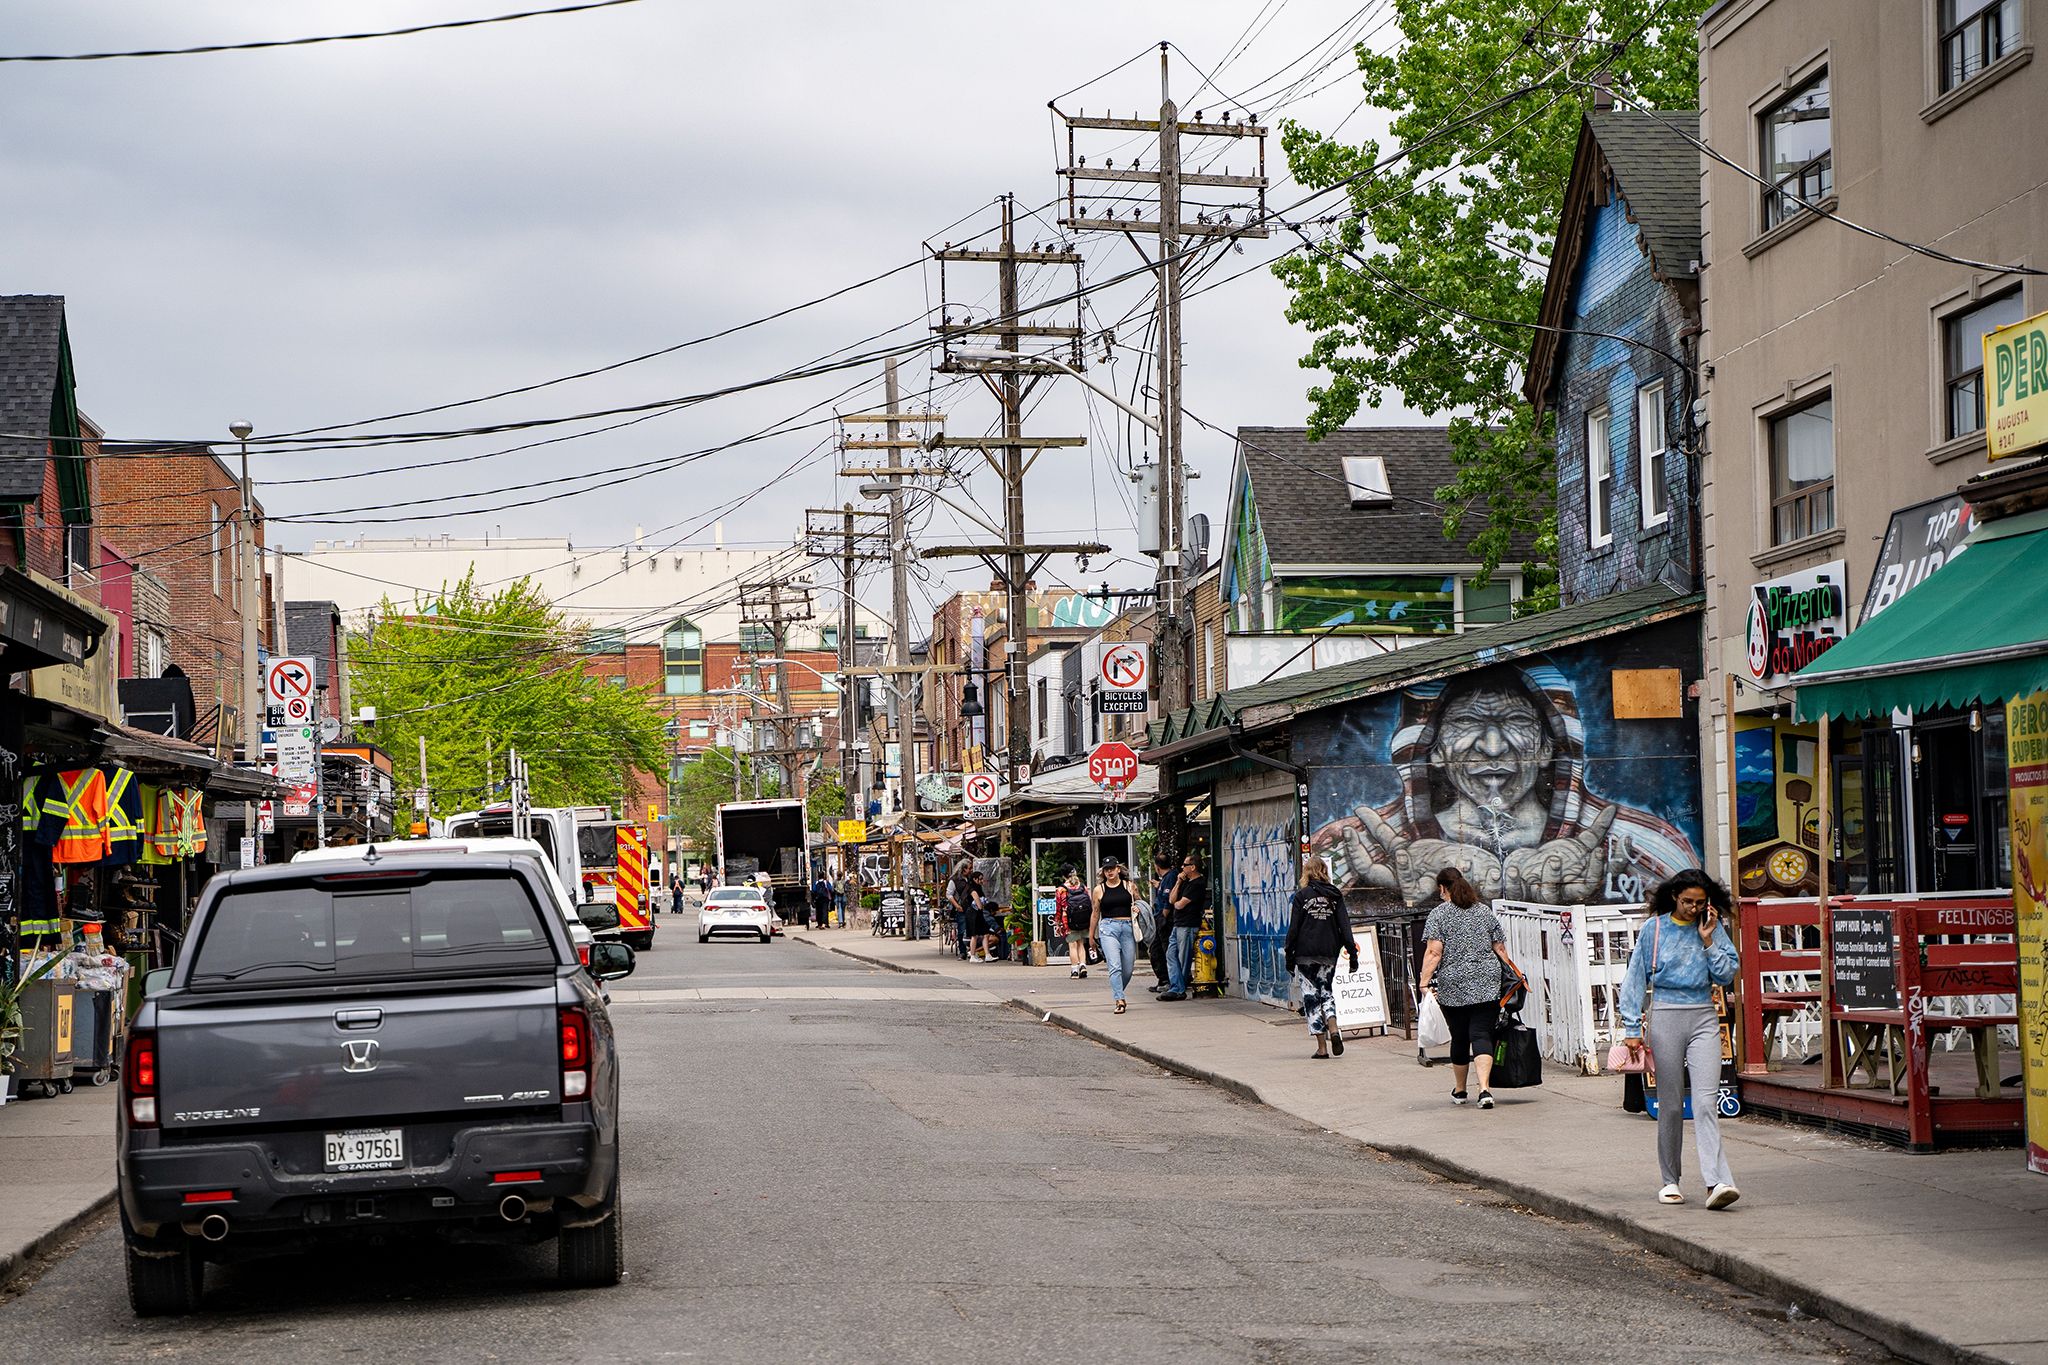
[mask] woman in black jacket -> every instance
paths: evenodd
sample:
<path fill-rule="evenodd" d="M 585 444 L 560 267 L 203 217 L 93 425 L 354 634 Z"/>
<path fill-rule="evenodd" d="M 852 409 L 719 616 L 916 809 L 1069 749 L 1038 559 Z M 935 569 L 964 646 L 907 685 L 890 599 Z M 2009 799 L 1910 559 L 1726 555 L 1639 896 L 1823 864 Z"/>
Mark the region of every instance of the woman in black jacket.
<path fill-rule="evenodd" d="M 1303 984 L 1303 1013 L 1317 1048 L 1311 1059 L 1323 1059 L 1345 1051 L 1341 1030 L 1335 1023 L 1334 974 L 1340 955 L 1347 956 L 1352 973 L 1359 971 L 1358 953 L 1342 892 L 1331 883 L 1326 862 L 1318 856 L 1305 859 L 1301 887 L 1292 898 L 1290 925 L 1285 947 L 1285 961 L 1289 970 L 1300 974 Z"/>

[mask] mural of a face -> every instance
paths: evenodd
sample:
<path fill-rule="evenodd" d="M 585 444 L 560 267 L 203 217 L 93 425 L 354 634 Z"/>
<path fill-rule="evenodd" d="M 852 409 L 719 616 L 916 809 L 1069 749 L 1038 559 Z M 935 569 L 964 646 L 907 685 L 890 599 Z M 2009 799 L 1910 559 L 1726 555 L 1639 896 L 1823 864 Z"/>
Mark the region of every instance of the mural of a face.
<path fill-rule="evenodd" d="M 1554 751 L 1536 703 L 1524 692 L 1505 686 L 1481 686 L 1456 697 L 1442 711 L 1430 756 L 1433 765 L 1462 797 L 1480 807 L 1511 810 L 1530 797 L 1551 761 Z"/>

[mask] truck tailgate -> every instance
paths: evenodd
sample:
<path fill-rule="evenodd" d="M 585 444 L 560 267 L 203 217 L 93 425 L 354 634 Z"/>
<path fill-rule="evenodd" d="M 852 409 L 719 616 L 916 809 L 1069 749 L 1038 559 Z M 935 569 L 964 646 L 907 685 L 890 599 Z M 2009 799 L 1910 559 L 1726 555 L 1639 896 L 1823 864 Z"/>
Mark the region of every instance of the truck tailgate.
<path fill-rule="evenodd" d="M 477 1112 L 558 1102 L 560 1068 L 556 991 L 553 978 L 521 977 L 496 985 L 430 994 L 330 996 L 312 1001 L 289 991 L 277 997 L 210 1001 L 201 993 L 163 999 L 157 1017 L 160 1111 L 166 1131 L 255 1123 L 268 1127 L 306 1122 Z"/>

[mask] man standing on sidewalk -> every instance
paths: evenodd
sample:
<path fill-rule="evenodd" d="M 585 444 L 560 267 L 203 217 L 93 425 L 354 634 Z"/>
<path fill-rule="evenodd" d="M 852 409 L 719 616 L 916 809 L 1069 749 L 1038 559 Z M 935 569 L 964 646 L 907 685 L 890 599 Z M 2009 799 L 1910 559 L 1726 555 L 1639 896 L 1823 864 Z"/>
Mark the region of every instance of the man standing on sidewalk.
<path fill-rule="evenodd" d="M 1164 849 L 1157 849 L 1153 856 L 1153 886 L 1151 896 L 1154 930 L 1147 945 L 1149 963 L 1156 979 L 1150 990 L 1154 995 L 1167 991 L 1169 983 L 1168 951 L 1173 891 L 1179 874 L 1174 861 Z"/>
<path fill-rule="evenodd" d="M 1168 990 L 1159 995 L 1160 1001 L 1181 1001 L 1188 998 L 1195 938 L 1202 925 L 1209 901 L 1207 879 L 1202 873 L 1197 855 L 1190 852 L 1182 862 L 1172 895 L 1172 927 L 1168 950 L 1169 979 Z"/>

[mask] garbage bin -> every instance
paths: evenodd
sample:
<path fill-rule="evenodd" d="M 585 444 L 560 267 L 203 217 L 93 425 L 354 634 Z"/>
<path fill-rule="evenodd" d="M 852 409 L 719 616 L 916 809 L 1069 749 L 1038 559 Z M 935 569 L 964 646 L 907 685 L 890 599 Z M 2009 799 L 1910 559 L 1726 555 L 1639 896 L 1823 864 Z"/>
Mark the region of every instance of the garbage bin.
<path fill-rule="evenodd" d="M 20 1001 L 22 1030 L 14 1059 L 16 1092 L 22 1097 L 72 1091 L 75 1061 L 76 993 L 70 982 L 47 977 L 29 984 Z"/>

